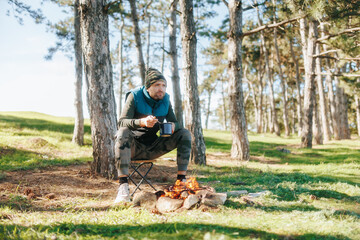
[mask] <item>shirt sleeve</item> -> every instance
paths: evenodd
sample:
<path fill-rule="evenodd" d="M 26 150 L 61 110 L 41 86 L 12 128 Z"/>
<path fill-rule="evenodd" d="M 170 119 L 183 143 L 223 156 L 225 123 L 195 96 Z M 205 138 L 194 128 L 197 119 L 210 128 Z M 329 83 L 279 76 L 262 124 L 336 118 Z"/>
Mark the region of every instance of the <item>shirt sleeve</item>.
<path fill-rule="evenodd" d="M 167 122 L 173 122 L 175 125 L 175 131 L 179 130 L 180 128 L 179 124 L 177 120 L 171 104 L 171 101 L 170 103 L 168 113 L 166 117 Z"/>
<path fill-rule="evenodd" d="M 136 119 L 134 118 L 135 114 L 135 102 L 134 97 L 132 93 L 130 93 L 127 98 L 124 106 L 119 119 L 118 126 L 121 127 L 127 127 L 131 129 L 134 129 L 141 128 L 140 123 L 140 119 Z"/>

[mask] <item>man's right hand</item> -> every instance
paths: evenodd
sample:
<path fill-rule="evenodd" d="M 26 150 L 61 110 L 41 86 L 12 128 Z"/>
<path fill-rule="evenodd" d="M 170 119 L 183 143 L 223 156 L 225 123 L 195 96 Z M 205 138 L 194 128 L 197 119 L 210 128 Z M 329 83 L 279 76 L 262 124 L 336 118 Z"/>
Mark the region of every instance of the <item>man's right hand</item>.
<path fill-rule="evenodd" d="M 140 121 L 140 126 L 143 127 L 152 128 L 158 121 L 158 119 L 154 116 L 150 115 L 145 118 L 141 118 Z"/>

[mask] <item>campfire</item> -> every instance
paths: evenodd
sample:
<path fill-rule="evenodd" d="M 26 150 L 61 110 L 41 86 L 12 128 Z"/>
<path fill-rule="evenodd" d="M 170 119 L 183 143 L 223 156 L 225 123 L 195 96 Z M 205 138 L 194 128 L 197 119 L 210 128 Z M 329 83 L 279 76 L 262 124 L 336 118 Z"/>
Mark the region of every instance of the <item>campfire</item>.
<path fill-rule="evenodd" d="M 213 188 L 204 186 L 200 187 L 195 177 L 191 177 L 185 182 L 178 180 L 172 185 L 166 189 L 154 193 L 152 192 L 148 192 L 142 191 L 134 195 L 133 202 L 134 206 L 139 206 L 150 209 L 156 209 L 162 213 L 170 212 L 174 211 L 178 209 L 186 210 L 198 207 L 202 205 L 213 207 L 224 204 L 227 197 L 227 193 L 215 193 L 215 190 Z"/>
<path fill-rule="evenodd" d="M 170 186 L 169 188 L 164 190 L 164 194 L 161 195 L 161 197 L 169 197 L 173 199 L 184 199 L 184 200 L 191 194 L 195 194 L 202 190 L 206 188 L 201 188 L 199 187 L 199 183 L 197 182 L 195 177 L 191 177 L 185 182 L 180 181 L 182 180 L 177 180 L 174 185 Z"/>

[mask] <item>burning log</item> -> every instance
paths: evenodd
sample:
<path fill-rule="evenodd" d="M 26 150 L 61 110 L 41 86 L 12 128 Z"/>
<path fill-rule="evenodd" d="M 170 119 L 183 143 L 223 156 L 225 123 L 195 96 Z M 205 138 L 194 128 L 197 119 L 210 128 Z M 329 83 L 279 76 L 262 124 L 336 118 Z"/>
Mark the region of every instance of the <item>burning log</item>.
<path fill-rule="evenodd" d="M 139 206 L 144 207 L 148 209 L 154 209 L 155 207 L 161 213 L 171 212 L 181 208 L 181 210 L 187 210 L 192 208 L 200 204 L 207 205 L 205 206 L 215 207 L 219 205 L 223 205 L 226 201 L 227 195 L 226 193 L 215 193 L 215 190 L 213 188 L 205 187 L 200 187 L 198 183 L 195 178 L 190 178 L 187 182 L 183 182 L 179 180 L 176 181 L 176 183 L 163 191 L 158 191 L 154 193 L 150 192 L 142 192 L 135 194 L 133 201 L 134 206 Z"/>

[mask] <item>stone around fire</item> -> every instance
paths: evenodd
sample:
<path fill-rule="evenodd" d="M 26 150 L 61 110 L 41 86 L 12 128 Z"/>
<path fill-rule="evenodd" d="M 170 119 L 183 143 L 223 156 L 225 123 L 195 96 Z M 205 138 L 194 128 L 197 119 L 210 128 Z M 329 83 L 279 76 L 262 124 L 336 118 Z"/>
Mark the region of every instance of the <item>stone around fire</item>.
<path fill-rule="evenodd" d="M 177 209 L 181 207 L 184 201 L 185 200 L 179 199 L 172 199 L 168 197 L 160 197 L 156 203 L 156 208 L 157 208 L 159 212 L 163 213 L 175 211 Z"/>
<path fill-rule="evenodd" d="M 143 207 L 147 209 L 153 209 L 156 207 L 156 203 L 157 199 L 156 195 L 152 192 L 140 191 L 142 192 L 135 193 L 133 200 L 133 205 L 135 206 L 139 206 Z"/>

